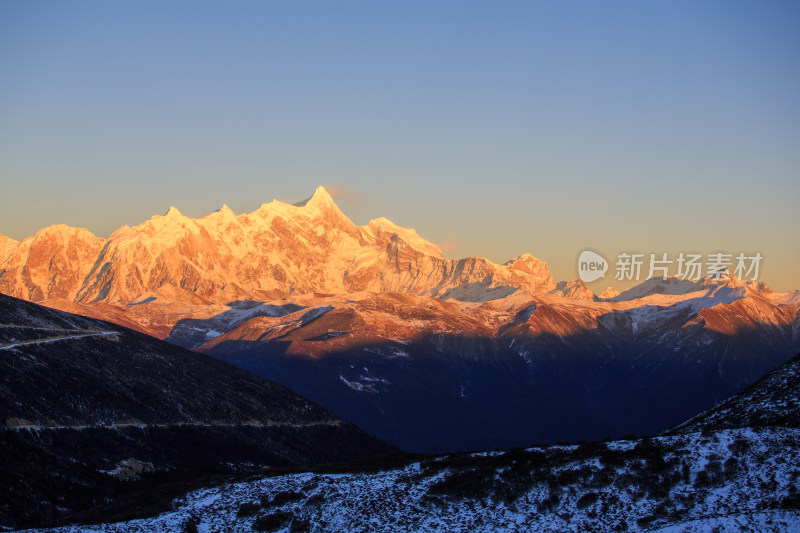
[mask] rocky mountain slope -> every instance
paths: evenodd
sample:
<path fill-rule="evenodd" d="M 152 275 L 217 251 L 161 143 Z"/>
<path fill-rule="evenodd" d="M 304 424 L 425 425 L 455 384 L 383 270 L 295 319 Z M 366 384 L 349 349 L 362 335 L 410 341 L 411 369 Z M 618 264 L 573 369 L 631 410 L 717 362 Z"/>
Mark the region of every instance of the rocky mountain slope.
<path fill-rule="evenodd" d="M 48 298 L 74 299 L 91 269 L 103 244 L 103 239 L 96 237 L 83 228 L 74 228 L 63 225 L 57 225 L 45 228 L 11 248 L 7 245 L 5 251 L 8 255 L 0 265 L 0 292 L 10 295 L 34 301 L 41 301 Z"/>
<path fill-rule="evenodd" d="M 208 530 L 336 532 L 340 531 L 501 532 L 530 531 L 557 532 L 614 531 L 689 532 L 728 531 L 788 532 L 800 530 L 800 436 L 798 403 L 786 399 L 798 397 L 797 357 L 721 407 L 668 434 L 653 438 L 542 447 L 401 460 L 339 470 L 321 470 L 270 477 L 200 490 L 172 501 L 172 509 L 153 518 L 62 529 L 58 533 L 83 531 L 130 532 L 154 529 L 165 531 Z M 736 414 L 722 429 L 715 429 L 723 413 Z M 765 426 L 763 413 L 780 413 Z"/>
<path fill-rule="evenodd" d="M 748 427 L 800 427 L 800 354 L 775 371 L 769 374 L 737 395 L 702 413 L 673 429 L 670 433 L 717 430 Z"/>
<path fill-rule="evenodd" d="M 345 418 L 403 448 L 426 452 L 518 446 L 538 442 L 552 442 L 657 433 L 737 392 L 787 360 L 800 349 L 798 306 L 792 294 L 759 293 L 728 280 L 682 295 L 653 295 L 636 301 L 592 302 L 549 295 L 516 295 L 488 302 L 470 303 L 388 293 L 337 297 L 304 297 L 227 310 L 216 316 L 177 321 L 168 340 L 200 350 L 278 381 L 325 405 Z"/>
<path fill-rule="evenodd" d="M 387 446 L 286 388 L 202 354 L 195 353 L 114 324 L 64 313 L 0 294 L 0 454 L 0 526 L 9 526 L 60 521 L 94 507 L 110 504 L 134 492 L 202 477 L 291 465 L 306 465 L 359 458 L 389 451 Z"/>

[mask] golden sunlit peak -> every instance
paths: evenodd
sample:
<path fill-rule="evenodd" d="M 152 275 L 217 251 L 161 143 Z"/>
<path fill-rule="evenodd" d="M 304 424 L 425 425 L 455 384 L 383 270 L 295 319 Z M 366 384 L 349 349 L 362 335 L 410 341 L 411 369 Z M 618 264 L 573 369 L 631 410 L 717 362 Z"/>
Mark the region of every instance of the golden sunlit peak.
<path fill-rule="evenodd" d="M 331 196 L 323 186 L 318 186 L 312 196 L 304 201 L 293 204 L 297 207 L 320 207 L 328 205 L 335 205 Z"/>
<path fill-rule="evenodd" d="M 168 218 L 181 217 L 183 216 L 177 208 L 173 206 L 170 206 L 166 213 L 163 216 Z"/>

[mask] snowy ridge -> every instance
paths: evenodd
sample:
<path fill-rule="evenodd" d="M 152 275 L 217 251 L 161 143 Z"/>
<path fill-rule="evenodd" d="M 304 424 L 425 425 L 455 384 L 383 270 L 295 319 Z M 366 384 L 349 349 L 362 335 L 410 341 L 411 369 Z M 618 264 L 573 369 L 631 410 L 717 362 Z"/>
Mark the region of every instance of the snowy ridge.
<path fill-rule="evenodd" d="M 0 265 L 9 257 L 19 244 L 19 242 L 9 237 L 0 234 Z"/>
<path fill-rule="evenodd" d="M 800 354 L 776 370 L 735 396 L 709 410 L 674 428 L 669 432 L 692 431 L 715 429 L 771 426 L 800 427 Z"/>
<path fill-rule="evenodd" d="M 197 220 L 185 216 L 175 207 L 134 227 L 123 226 L 106 239 L 97 238 L 85 230 L 58 226 L 44 229 L 15 246 L 13 241 L 0 240 L 0 252 L 10 254 L 0 270 L 0 293 L 34 301 L 64 299 L 79 303 L 102 302 L 122 305 L 143 300 L 143 296 L 188 304 L 224 304 L 239 300 L 268 300 L 280 295 L 311 293 L 381 292 L 386 291 L 437 296 L 449 293 L 452 298 L 461 290 L 466 298 L 477 300 L 496 298 L 495 289 L 503 296 L 515 291 L 546 292 L 554 287 L 546 263 L 527 255 L 507 265 L 498 265 L 482 258 L 446 259 L 438 247 L 418 235 L 413 229 L 403 228 L 382 217 L 358 227 L 341 212 L 325 189 L 320 186 L 307 201 L 292 205 L 275 200 L 250 213 L 236 215 L 226 206 Z"/>
<path fill-rule="evenodd" d="M 586 300 L 591 301 L 597 298 L 593 291 L 587 288 L 581 280 L 573 280 L 569 282 L 562 281 L 557 284 L 555 289 L 549 292 L 552 294 L 557 294 L 568 298 L 572 298 L 580 300 Z"/>
<path fill-rule="evenodd" d="M 695 531 L 725 530 L 796 531 L 800 524 L 796 480 L 800 451 L 800 431 L 793 429 L 761 430 L 744 429 L 704 435 L 698 433 L 640 441 L 624 441 L 432 459 L 370 473 L 297 473 L 195 491 L 173 502 L 174 510 L 159 516 L 124 523 L 66 527 L 50 530 L 56 532 L 100 532 L 183 531 L 187 524 L 195 524 L 199 531 L 234 530 L 306 531 L 315 532 L 366 531 L 472 532 Z"/>

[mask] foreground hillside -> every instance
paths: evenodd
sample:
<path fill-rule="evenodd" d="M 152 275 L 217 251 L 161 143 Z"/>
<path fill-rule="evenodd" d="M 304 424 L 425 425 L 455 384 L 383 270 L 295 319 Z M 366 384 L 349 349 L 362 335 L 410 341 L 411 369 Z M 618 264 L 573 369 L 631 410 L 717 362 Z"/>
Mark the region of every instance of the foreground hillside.
<path fill-rule="evenodd" d="M 355 459 L 388 452 L 385 445 L 282 386 L 211 358 L 109 323 L 60 312 L 0 294 L 0 526 L 42 524 L 58 522 L 149 489 L 169 483 L 184 483 L 203 477 L 253 471 L 279 466 L 304 465 Z"/>
<path fill-rule="evenodd" d="M 800 356 L 796 356 L 775 372 L 769 374 L 737 395 L 669 431 L 673 433 L 703 430 L 708 431 L 742 427 L 800 427 Z"/>
<path fill-rule="evenodd" d="M 323 532 L 358 531 L 496 532 L 629 531 L 693 532 L 708 531 L 800 531 L 800 431 L 797 414 L 800 386 L 797 379 L 800 355 L 731 402 L 751 415 L 729 420 L 728 429 L 678 430 L 672 434 L 652 438 L 563 446 L 538 447 L 501 452 L 452 455 L 426 459 L 409 459 L 406 463 L 336 471 L 320 471 L 283 475 L 196 491 L 173 501 L 173 510 L 154 518 L 124 523 L 63 529 L 59 531 L 186 531 L 195 526 L 201 531 L 300 531 Z M 764 425 L 758 413 L 770 409 L 783 426 Z M 720 409 L 697 418 L 695 422 L 720 419 Z"/>

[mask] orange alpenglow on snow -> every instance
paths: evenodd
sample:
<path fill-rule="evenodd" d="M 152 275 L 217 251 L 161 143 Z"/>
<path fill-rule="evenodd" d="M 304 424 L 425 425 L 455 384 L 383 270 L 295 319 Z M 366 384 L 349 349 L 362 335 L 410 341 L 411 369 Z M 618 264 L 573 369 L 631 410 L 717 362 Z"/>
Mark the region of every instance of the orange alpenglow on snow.
<path fill-rule="evenodd" d="M 446 259 L 436 245 L 419 236 L 415 230 L 401 227 L 382 217 L 358 227 L 341 212 L 325 189 L 320 186 L 308 200 L 294 205 L 274 200 L 249 213 L 237 215 L 226 206 L 197 220 L 184 216 L 175 207 L 134 227 L 123 226 L 104 240 L 85 230 L 53 225 L 18 243 L 8 239 L 0 241 L 0 250 L 4 256 L 0 285 L 1 293 L 34 301 L 61 299 L 79 303 L 98 302 L 126 305 L 152 296 L 176 302 L 200 304 L 272 299 L 280 295 L 311 293 L 339 293 L 353 291 L 393 292 L 479 299 L 489 290 L 510 294 L 520 290 L 532 293 L 545 292 L 556 288 L 546 263 L 528 255 L 501 266 L 482 258 Z"/>

